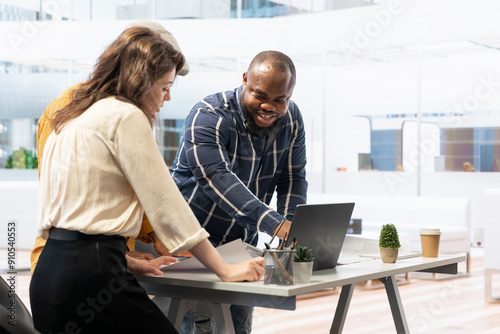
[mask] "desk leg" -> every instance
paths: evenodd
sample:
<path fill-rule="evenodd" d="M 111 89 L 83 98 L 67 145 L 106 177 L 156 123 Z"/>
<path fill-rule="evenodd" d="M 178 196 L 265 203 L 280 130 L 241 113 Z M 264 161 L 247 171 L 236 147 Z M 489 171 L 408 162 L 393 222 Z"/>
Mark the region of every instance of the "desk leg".
<path fill-rule="evenodd" d="M 410 333 L 409 329 L 400 296 L 395 276 L 391 276 L 383 278 L 379 280 L 384 284 L 388 298 L 391 309 L 392 314 L 395 324 L 397 333 L 399 334 Z"/>
<path fill-rule="evenodd" d="M 485 269 L 484 271 L 485 283 L 485 301 L 489 303 L 498 303 L 500 302 L 500 298 L 498 297 L 494 297 L 493 294 L 493 282 L 492 284 L 494 274 L 500 274 L 500 271 L 495 269 Z"/>
<path fill-rule="evenodd" d="M 167 317 L 172 298 L 169 297 L 155 296 L 152 300 L 160 309 Z"/>
<path fill-rule="evenodd" d="M 211 303 L 212 310 L 217 330 L 217 333 L 235 334 L 234 327 L 231 315 L 230 308 L 230 304 Z"/>
<path fill-rule="evenodd" d="M 343 285 L 340 296 L 338 302 L 333 322 L 330 331 L 331 334 L 338 334 L 342 333 L 342 331 L 345 321 L 352 296 L 354 290 L 355 284 L 348 285 Z"/>
<path fill-rule="evenodd" d="M 183 299 L 173 298 L 172 299 L 169 306 L 168 311 L 167 317 L 177 330 L 180 331 L 183 322 L 183 318 L 186 312 L 196 304 L 199 303 L 196 301 Z"/>

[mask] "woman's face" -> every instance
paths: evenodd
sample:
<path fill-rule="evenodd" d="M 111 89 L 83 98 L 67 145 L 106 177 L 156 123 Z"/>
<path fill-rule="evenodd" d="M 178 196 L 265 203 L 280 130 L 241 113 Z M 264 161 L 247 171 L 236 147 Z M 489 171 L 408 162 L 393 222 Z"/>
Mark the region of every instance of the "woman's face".
<path fill-rule="evenodd" d="M 169 101 L 171 98 L 170 93 L 171 85 L 173 84 L 176 74 L 175 69 L 171 70 L 173 71 L 167 73 L 161 78 L 154 82 L 151 92 L 144 97 L 146 100 L 144 104 L 147 110 L 146 111 L 148 115 L 150 115 L 151 119 L 154 119 L 156 115 L 160 110 L 164 103 L 164 101 Z"/>

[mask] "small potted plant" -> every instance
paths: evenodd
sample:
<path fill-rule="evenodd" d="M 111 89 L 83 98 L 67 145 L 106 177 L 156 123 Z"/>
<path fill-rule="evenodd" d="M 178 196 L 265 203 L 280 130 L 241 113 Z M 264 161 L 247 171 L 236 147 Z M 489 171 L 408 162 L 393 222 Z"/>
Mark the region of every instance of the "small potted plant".
<path fill-rule="evenodd" d="M 397 259 L 399 250 L 401 246 L 397 230 L 394 224 L 384 224 L 381 229 L 380 234 L 379 243 L 381 258 L 384 263 L 395 263 Z"/>
<path fill-rule="evenodd" d="M 294 254 L 294 258 L 293 269 L 294 283 L 309 283 L 311 279 L 314 261 L 314 257 L 311 249 L 307 247 L 303 246 L 297 246 Z"/>

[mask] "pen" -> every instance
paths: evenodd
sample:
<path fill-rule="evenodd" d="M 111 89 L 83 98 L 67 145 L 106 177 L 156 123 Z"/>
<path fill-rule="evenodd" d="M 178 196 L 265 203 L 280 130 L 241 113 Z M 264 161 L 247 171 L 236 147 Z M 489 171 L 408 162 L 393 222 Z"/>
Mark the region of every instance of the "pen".
<path fill-rule="evenodd" d="M 287 241 L 287 232 L 285 232 L 282 240 L 281 245 L 279 249 L 282 250 L 283 250 L 283 248 L 285 245 Z"/>
<path fill-rule="evenodd" d="M 269 243 L 270 244 L 271 244 L 281 228 L 285 221 L 286 220 L 282 220 L 278 226 Z"/>

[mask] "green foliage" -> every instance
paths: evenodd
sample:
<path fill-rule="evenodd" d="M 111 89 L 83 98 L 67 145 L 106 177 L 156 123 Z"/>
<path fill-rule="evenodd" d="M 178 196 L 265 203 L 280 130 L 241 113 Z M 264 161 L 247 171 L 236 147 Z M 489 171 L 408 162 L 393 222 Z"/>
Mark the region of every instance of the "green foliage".
<path fill-rule="evenodd" d="M 23 146 L 17 150 L 13 152 L 13 154 L 9 156 L 7 160 L 7 164 L 6 168 L 15 169 L 38 169 L 38 160 L 36 156 L 33 156 L 33 152 L 26 150 Z"/>
<path fill-rule="evenodd" d="M 382 227 L 380 234 L 379 243 L 379 247 L 384 248 L 400 248 L 401 246 L 399 239 L 398 233 L 396 227 L 392 224 L 384 224 Z"/>
<path fill-rule="evenodd" d="M 312 253 L 312 250 L 307 247 L 303 246 L 297 246 L 297 247 L 294 254 L 294 262 L 311 262 L 315 259 Z"/>

